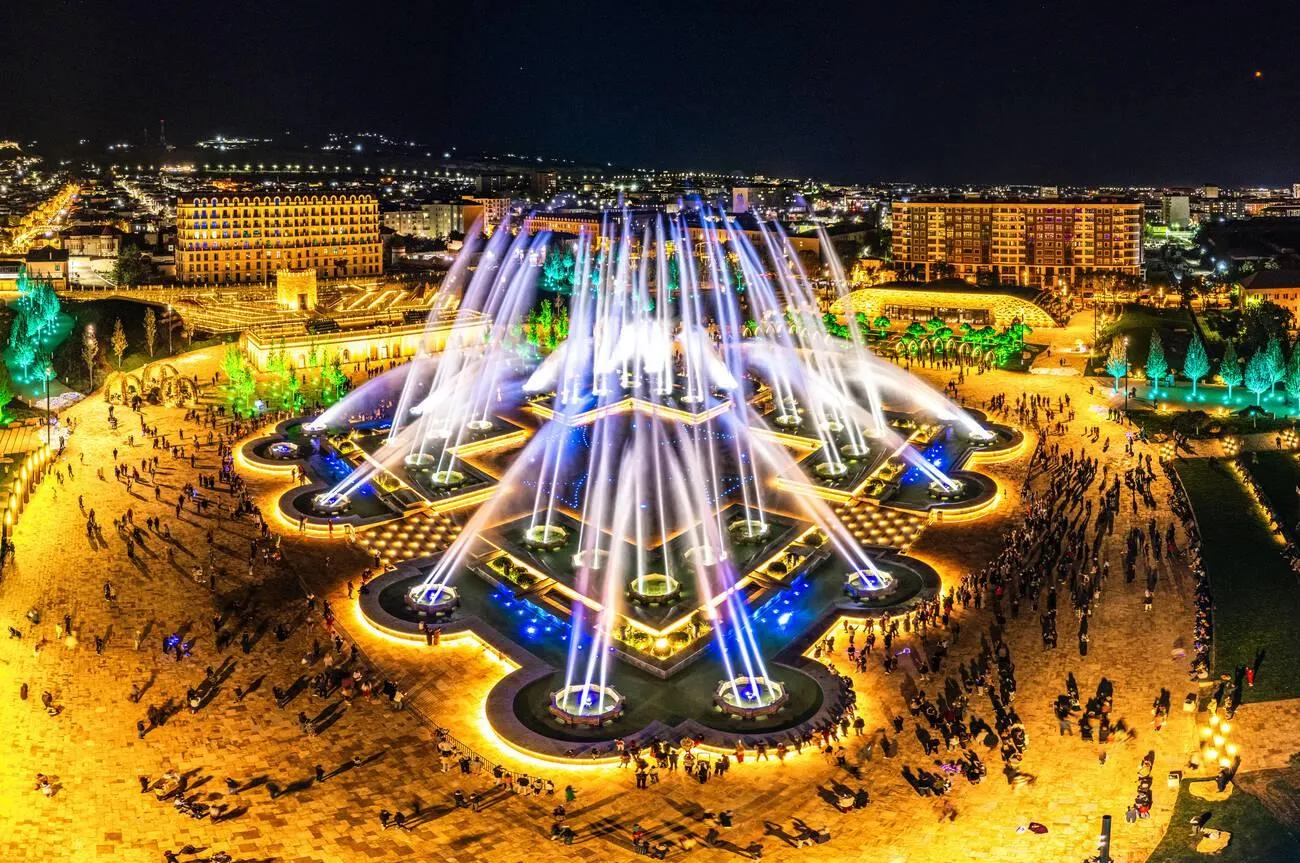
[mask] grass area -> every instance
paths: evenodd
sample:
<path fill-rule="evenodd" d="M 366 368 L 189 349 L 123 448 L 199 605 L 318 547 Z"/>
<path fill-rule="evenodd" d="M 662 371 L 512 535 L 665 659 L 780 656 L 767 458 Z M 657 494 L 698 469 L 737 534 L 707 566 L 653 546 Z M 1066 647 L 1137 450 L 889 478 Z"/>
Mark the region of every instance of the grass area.
<path fill-rule="evenodd" d="M 1221 465 L 1212 466 L 1209 460 L 1187 460 L 1176 465 L 1197 516 L 1202 533 L 1204 562 L 1212 584 L 1215 603 L 1214 657 L 1217 672 L 1232 673 L 1237 667 L 1254 663 L 1258 651 L 1263 651 L 1263 658 L 1254 687 L 1244 689 L 1244 701 L 1268 701 L 1300 696 L 1300 639 L 1295 638 L 1295 628 L 1300 618 L 1300 581 L 1280 554 L 1281 547 L 1256 505 L 1238 479 Z"/>
<path fill-rule="evenodd" d="M 1290 863 L 1300 858 L 1300 839 L 1273 816 L 1256 797 L 1238 788 L 1225 801 L 1209 802 L 1192 796 L 1187 789 L 1191 782 L 1183 781 L 1169 829 L 1149 859 L 1155 863 L 1189 863 L 1211 859 L 1223 863 Z M 1196 852 L 1189 819 L 1208 812 L 1211 816 L 1206 824 L 1208 828 L 1225 830 L 1232 834 L 1230 843 L 1221 853 L 1210 858 Z M 1122 838 L 1122 825 L 1116 825 L 1116 835 Z"/>
<path fill-rule="evenodd" d="M 1296 427 L 1296 417 L 1245 417 L 1233 415 L 1221 416 L 1201 411 L 1130 409 L 1129 413 L 1134 422 L 1149 435 L 1162 432 L 1168 434 L 1172 429 L 1193 438 L 1213 437 L 1221 434 L 1240 435 L 1262 432 L 1278 432 Z"/>
<path fill-rule="evenodd" d="M 1133 371 L 1131 386 L 1143 387 L 1144 383 L 1138 371 L 1146 366 L 1152 331 L 1160 330 L 1166 360 L 1171 369 L 1180 370 L 1193 330 L 1192 314 L 1184 308 L 1162 309 L 1136 305 L 1127 305 L 1119 319 L 1106 326 L 1098 342 L 1102 348 L 1100 356 L 1092 358 L 1090 369 L 1093 374 L 1105 375 L 1104 364 L 1112 338 L 1129 338 L 1128 353 L 1130 366 Z"/>
<path fill-rule="evenodd" d="M 1248 462 L 1251 473 L 1260 484 L 1271 503 L 1281 524 L 1292 529 L 1300 518 L 1300 498 L 1297 494 L 1297 485 L 1300 481 L 1300 464 L 1292 453 L 1279 451 L 1262 451 L 1254 453 L 1254 463 Z"/>

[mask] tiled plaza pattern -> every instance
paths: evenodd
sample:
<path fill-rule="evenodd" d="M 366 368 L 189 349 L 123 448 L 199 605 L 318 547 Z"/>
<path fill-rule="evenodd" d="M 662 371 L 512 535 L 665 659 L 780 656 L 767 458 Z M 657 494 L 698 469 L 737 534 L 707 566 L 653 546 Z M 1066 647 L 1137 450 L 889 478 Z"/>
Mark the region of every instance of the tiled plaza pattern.
<path fill-rule="evenodd" d="M 1042 651 L 1033 614 L 1011 623 L 1009 637 L 1020 685 L 1015 704 L 1030 731 L 1024 770 L 1037 775 L 1036 784 L 1014 789 L 1002 780 L 997 753 L 986 753 L 990 776 L 977 788 L 959 780 L 948 798 L 958 816 L 948 823 L 938 800 L 917 797 L 899 775 L 903 765 L 928 766 L 909 720 L 898 758 L 866 760 L 865 738 L 849 743 L 873 800 L 868 810 L 840 816 L 818 792 L 847 776 L 815 755 L 734 767 L 726 778 L 701 785 L 672 774 L 648 791 L 635 791 L 630 772 L 604 765 L 547 766 L 502 749 L 485 726 L 483 696 L 504 669 L 478 647 L 413 645 L 380 638 L 355 619 L 341 585 L 362 566 L 362 556 L 341 542 L 300 546 L 295 536 L 284 537 L 285 556 L 320 595 L 332 598 L 345 631 L 382 670 L 412 694 L 412 703 L 489 759 L 578 788 L 569 816 L 579 841 L 568 847 L 546 842 L 554 799 L 510 797 L 476 813 L 451 808 L 453 790 L 478 790 L 487 779 L 439 773 L 432 733 L 412 711 L 392 713 L 383 702 L 320 700 L 303 693 L 278 710 L 269 692 L 319 668 L 302 665 L 320 628 L 304 621 L 305 604 L 290 572 L 245 563 L 252 524 L 187 512 L 177 521 L 169 503 L 196 472 L 215 473 L 215 452 L 205 447 L 194 469 L 161 453 L 163 502 L 155 505 L 150 485 L 112 482 L 112 448 L 128 463 L 156 453 L 139 445 L 138 420 L 126 410 L 118 432 L 108 430 L 103 403 L 93 398 L 69 411 L 82 424 L 68 447 L 76 480 L 45 482 L 17 530 L 17 558 L 0 580 L 0 619 L 23 632 L 22 639 L 0 639 L 0 860 L 161 860 L 163 850 L 194 844 L 200 860 L 221 849 L 241 860 L 317 861 L 432 860 L 508 862 L 539 860 L 630 861 L 633 823 L 668 836 L 704 835 L 703 811 L 731 808 L 737 815 L 721 849 L 676 850 L 672 857 L 725 862 L 757 839 L 769 860 L 978 861 L 1076 861 L 1092 853 L 1103 813 L 1116 818 L 1115 859 L 1143 861 L 1166 827 L 1174 796 L 1158 782 L 1153 817 L 1132 827 L 1123 822 L 1142 755 L 1155 748 L 1157 776 L 1181 766 L 1191 738 L 1191 717 L 1177 712 L 1158 735 L 1150 729 L 1149 706 L 1163 686 L 1179 701 L 1187 689 L 1185 664 L 1170 653 L 1189 638 L 1191 585 L 1185 574 L 1164 569 L 1154 612 L 1143 615 L 1140 589 L 1113 578 L 1093 619 L 1090 655 L 1081 659 L 1066 636 L 1057 651 Z M 1017 505 L 1026 460 L 987 469 L 1009 492 L 1000 513 L 983 521 L 928 529 L 912 552 L 938 567 L 949 584 L 994 553 Z M 1115 684 L 1115 711 L 1139 731 L 1135 742 L 1112 746 L 1103 765 L 1096 745 L 1058 735 L 1050 706 L 1072 670 L 1086 694 L 1105 676 Z M 206 530 L 215 531 L 220 594 L 231 598 L 252 582 L 266 582 L 245 625 L 300 624 L 284 644 L 266 630 L 246 656 L 238 646 L 215 652 L 212 596 L 189 578 L 194 559 L 207 557 Z M 228 821 L 192 820 L 140 790 L 138 776 L 157 777 L 169 770 L 188 773 L 195 793 L 239 807 Z M 175 702 L 227 656 L 236 666 L 211 702 L 194 714 L 184 711 L 138 740 L 135 727 L 147 703 Z M 862 710 L 873 730 L 905 710 L 905 673 L 886 678 L 875 664 L 866 675 L 855 675 Z M 1069 392 L 1081 409 L 1087 403 L 1086 382 L 995 374 L 971 378 L 962 392 L 974 404 L 995 392 Z M 161 539 L 152 537 L 133 565 L 111 524 L 131 506 L 137 525 L 148 515 L 163 516 L 178 539 L 175 565 L 169 564 Z M 831 829 L 829 846 L 794 850 L 767 826 L 788 830 L 792 816 Z M 970 658 L 988 624 L 988 615 L 967 615 L 948 667 Z M 180 629 L 195 639 L 194 657 L 179 664 L 161 655 L 161 635 Z M 378 810 L 412 812 L 417 800 L 424 814 L 408 829 L 380 829 Z M 294 719 L 300 709 L 312 717 L 333 710 L 338 718 L 316 736 L 304 736 Z M 98 512 L 106 545 L 87 541 L 77 495 Z M 182 412 L 151 407 L 145 414 L 175 441 Z M 266 783 L 230 796 L 224 778 L 278 783 L 287 793 L 271 800 Z M 55 643 L 55 625 L 68 612 L 75 620 L 76 647 Z M 283 486 L 250 477 L 265 512 Z M 32 787 L 37 771 L 51 776 L 59 790 L 48 800 Z M 1118 427 L 1108 426 L 1112 464 L 1123 463 Z M 216 354 L 191 360 L 186 371 L 210 374 Z M 47 717 L 39 700 L 48 689 L 63 712 Z M 126 700 L 132 682 L 149 686 L 139 706 Z M 1049 827 L 1047 835 L 1016 831 L 1032 819 Z M 312 769 L 317 765 L 342 772 L 316 784 Z M 33 606 L 44 616 L 38 628 L 23 619 Z M 1073 429 L 1100 422 L 1083 409 Z M 103 581 L 110 579 L 119 597 L 104 601 Z M 233 688 L 261 684 L 239 702 Z M 95 634 L 107 637 L 102 657 L 93 648 Z M 974 697 L 976 712 L 989 717 L 988 703 Z M 1122 543 L 1109 545 L 1116 572 Z M 139 629 L 147 630 L 139 651 L 132 644 Z M 947 374 L 923 372 L 941 384 Z"/>

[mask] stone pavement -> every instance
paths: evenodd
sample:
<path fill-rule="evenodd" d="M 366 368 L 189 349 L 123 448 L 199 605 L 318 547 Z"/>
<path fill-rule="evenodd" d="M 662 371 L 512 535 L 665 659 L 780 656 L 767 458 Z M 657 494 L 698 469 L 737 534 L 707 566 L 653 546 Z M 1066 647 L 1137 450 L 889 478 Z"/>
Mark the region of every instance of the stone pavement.
<path fill-rule="evenodd" d="M 438 772 L 431 731 L 414 713 L 356 699 L 324 733 L 305 738 L 294 719 L 300 709 L 314 716 L 335 704 L 302 694 L 280 711 L 268 692 L 292 684 L 321 629 L 308 622 L 296 579 L 284 568 L 246 568 L 252 525 L 188 512 L 179 522 L 166 502 L 195 471 L 164 455 L 164 504 L 153 504 L 152 488 L 112 482 L 111 450 L 139 428 L 128 410 L 118 434 L 108 431 L 103 402 L 92 399 L 68 411 L 82 423 L 68 449 L 76 480 L 45 482 L 17 530 L 17 560 L 0 579 L 0 619 L 25 633 L 20 640 L 0 640 L 0 860 L 73 859 L 155 860 L 186 843 L 246 860 L 331 861 L 422 859 L 500 863 L 537 860 L 631 861 L 628 834 L 634 822 L 665 835 L 705 834 L 704 810 L 733 809 L 737 826 L 723 835 L 728 847 L 673 854 L 703 861 L 735 860 L 737 850 L 761 839 L 768 859 L 1073 861 L 1092 853 L 1102 813 L 1116 816 L 1115 858 L 1122 861 L 1144 860 L 1164 831 L 1174 796 L 1157 783 L 1154 817 L 1130 828 L 1121 817 L 1135 790 L 1137 763 L 1153 747 L 1158 775 L 1180 765 L 1192 732 L 1190 717 L 1176 712 L 1161 733 L 1151 732 L 1147 710 L 1162 686 L 1179 702 L 1186 688 L 1185 664 L 1169 657 L 1174 642 L 1190 635 L 1190 582 L 1176 572 L 1163 581 L 1153 614 L 1142 614 L 1139 592 L 1113 578 L 1093 625 L 1090 655 L 1080 658 L 1067 637 L 1055 652 L 1040 649 L 1036 621 L 1026 613 L 1008 631 L 1020 685 L 1016 705 L 1029 728 L 1030 746 L 1023 769 L 1038 776 L 1036 784 L 1014 790 L 1001 779 L 997 754 L 989 753 L 990 776 L 977 788 L 958 781 L 949 797 L 957 820 L 941 823 L 941 801 L 918 798 L 899 774 L 903 765 L 927 766 L 909 721 L 898 758 L 868 760 L 858 740 L 849 745 L 873 800 L 867 811 L 840 816 L 818 794 L 835 781 L 859 784 L 809 752 L 787 761 L 737 765 L 726 778 L 702 785 L 674 776 L 638 793 L 628 772 L 606 765 L 553 765 L 511 752 L 496 741 L 485 722 L 482 697 L 506 669 L 473 643 L 429 648 L 380 637 L 352 615 L 342 585 L 363 563 L 345 543 L 284 541 L 286 558 L 319 595 L 332 598 L 345 632 L 383 672 L 412 692 L 412 703 L 486 758 L 579 789 L 569 818 L 581 835 L 573 847 L 544 844 L 554 799 L 510 797 L 476 814 L 450 807 L 452 790 L 476 790 L 486 779 Z M 214 651 L 211 595 L 189 578 L 190 554 L 205 555 L 207 529 L 215 529 L 223 596 L 263 582 L 253 620 L 283 621 L 298 628 L 283 645 L 266 633 L 249 654 L 227 648 L 237 666 L 211 703 L 192 715 L 185 710 L 138 741 L 134 727 L 146 704 L 177 700 L 223 657 Z M 1096 745 L 1058 736 L 1050 708 L 1071 670 L 1087 694 L 1104 674 L 1116 685 L 1116 711 L 1138 730 L 1137 741 L 1112 748 L 1101 765 Z M 949 583 L 996 551 L 1026 465 L 1021 461 L 986 469 L 1012 493 L 1002 511 L 983 521 L 930 528 L 912 551 L 938 567 Z M 194 771 L 191 788 L 243 811 L 223 823 L 191 820 L 139 790 L 138 775 L 158 776 L 167 770 Z M 156 539 L 133 566 L 110 523 L 130 506 L 138 524 L 147 515 L 163 516 L 179 540 L 173 567 Z M 994 373 L 971 378 L 962 391 L 973 404 L 999 391 L 1064 392 L 1085 401 L 1087 381 Z M 875 667 L 857 678 L 862 709 L 873 729 L 905 709 L 902 674 L 886 677 Z M 789 829 L 791 816 L 829 828 L 834 839 L 815 850 L 794 850 L 768 829 Z M 193 658 L 180 664 L 160 656 L 160 637 L 187 624 L 196 642 Z M 381 830 L 375 814 L 382 808 L 411 814 L 418 798 L 425 820 L 408 830 Z M 972 655 L 988 622 L 985 615 L 968 617 L 951 665 Z M 76 496 L 97 509 L 107 547 L 87 542 Z M 262 778 L 293 790 L 272 801 L 264 784 L 231 796 L 224 788 L 227 775 L 246 783 Z M 54 625 L 65 612 L 75 616 L 77 647 L 54 644 Z M 182 411 L 148 407 L 147 417 L 175 437 Z M 279 480 L 249 477 L 263 509 L 283 487 Z M 59 791 L 49 800 L 32 789 L 37 771 L 53 777 Z M 40 708 L 40 691 L 49 690 L 64 712 L 49 718 Z M 125 700 L 131 684 L 151 681 L 140 706 Z M 318 785 L 312 777 L 316 765 L 346 770 Z M 215 473 L 215 452 L 204 449 L 196 470 Z M 1032 819 L 1049 826 L 1046 836 L 1015 830 Z M 33 606 L 44 613 L 38 628 L 22 617 Z M 105 579 L 119 592 L 112 604 L 102 598 Z M 92 647 L 94 634 L 108 635 L 102 657 Z M 141 650 L 133 650 L 134 632 L 148 628 Z M 1113 442 L 1106 457 L 1120 462 L 1124 448 Z M 1099 423 L 1080 406 L 1079 426 Z M 155 454 L 137 445 L 124 460 Z M 233 687 L 253 688 L 258 687 L 237 702 Z M 23 681 L 32 689 L 26 702 L 17 697 Z M 102 464 L 109 479 L 101 483 L 93 469 Z M 942 384 L 943 372 L 920 372 Z"/>

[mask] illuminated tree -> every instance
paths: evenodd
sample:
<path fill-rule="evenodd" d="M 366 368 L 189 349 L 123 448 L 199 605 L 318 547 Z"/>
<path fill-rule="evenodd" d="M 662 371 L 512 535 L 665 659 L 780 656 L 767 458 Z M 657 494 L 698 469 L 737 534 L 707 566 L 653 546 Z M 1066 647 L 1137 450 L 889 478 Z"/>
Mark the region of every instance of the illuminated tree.
<path fill-rule="evenodd" d="M 1271 362 L 1266 348 L 1258 351 L 1247 362 L 1244 375 L 1244 382 L 1247 389 L 1257 397 L 1257 405 L 1260 404 L 1263 393 L 1269 390 L 1273 384 Z"/>
<path fill-rule="evenodd" d="M 346 390 L 347 379 L 341 368 L 341 363 L 338 356 L 334 355 L 326 366 L 322 369 L 320 386 L 321 400 L 327 406 L 336 402 Z"/>
<path fill-rule="evenodd" d="M 1151 338 L 1145 369 L 1147 379 L 1151 382 L 1153 395 L 1157 390 L 1159 382 L 1168 371 L 1168 363 L 1165 357 L 1162 341 L 1158 331 L 1153 331 Z"/>
<path fill-rule="evenodd" d="M 121 368 L 123 356 L 128 346 L 127 339 L 120 319 L 116 319 L 113 331 L 110 340 L 110 348 L 116 358 L 116 363 L 119 369 Z"/>
<path fill-rule="evenodd" d="M 1286 372 L 1286 361 L 1280 339 L 1277 334 L 1272 334 L 1269 339 L 1264 350 L 1270 382 L 1270 392 L 1276 389 L 1276 384 L 1282 381 Z"/>
<path fill-rule="evenodd" d="M 1127 344 L 1125 339 L 1116 336 L 1111 342 L 1110 351 L 1106 361 L 1106 370 L 1115 380 L 1114 391 L 1119 392 L 1121 378 L 1128 374 Z"/>
<path fill-rule="evenodd" d="M 1283 380 L 1283 384 L 1288 394 L 1297 400 L 1297 409 L 1300 410 L 1300 342 L 1292 350 Z"/>
<path fill-rule="evenodd" d="M 19 368 L 24 379 L 28 376 L 30 369 L 36 358 L 36 347 L 30 340 L 22 339 L 11 348 L 11 357 L 15 365 Z"/>
<path fill-rule="evenodd" d="M 1199 336 L 1194 332 L 1185 357 L 1183 372 L 1192 382 L 1192 396 L 1196 396 L 1198 381 L 1210 371 L 1210 365 L 1204 345 Z"/>
<path fill-rule="evenodd" d="M 156 315 L 152 307 L 147 307 L 145 311 L 143 322 L 146 345 L 150 358 L 154 357 L 157 332 L 157 322 Z"/>
<path fill-rule="evenodd" d="M 1232 341 L 1227 341 L 1224 356 L 1220 366 L 1218 375 L 1220 379 L 1228 388 L 1228 401 L 1231 401 L 1233 388 L 1243 383 L 1243 373 L 1235 347 Z"/>
<path fill-rule="evenodd" d="M 558 294 L 567 295 L 572 292 L 576 262 L 576 255 L 569 243 L 559 243 L 548 247 L 543 264 L 541 286 L 542 290 Z"/>
<path fill-rule="evenodd" d="M 892 324 L 889 318 L 883 315 L 878 315 L 872 322 L 872 327 L 883 337 Z"/>
<path fill-rule="evenodd" d="M 99 352 L 99 346 L 94 329 L 93 324 L 87 324 L 83 329 L 82 357 L 88 368 L 89 384 L 89 389 L 94 390 L 94 362 Z"/>
<path fill-rule="evenodd" d="M 7 412 L 6 408 L 15 395 L 8 372 L 2 364 L 0 364 L 0 423 L 5 423 L 9 422 L 11 418 Z"/>

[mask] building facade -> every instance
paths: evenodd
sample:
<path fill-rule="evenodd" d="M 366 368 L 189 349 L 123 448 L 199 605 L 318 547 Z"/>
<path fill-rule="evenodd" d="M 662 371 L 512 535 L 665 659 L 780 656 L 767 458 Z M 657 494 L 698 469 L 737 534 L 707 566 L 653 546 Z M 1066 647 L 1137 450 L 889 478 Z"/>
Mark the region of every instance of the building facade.
<path fill-rule="evenodd" d="M 194 284 L 266 284 L 279 269 L 314 270 L 322 280 L 379 276 L 383 271 L 377 199 L 364 194 L 233 194 L 216 192 L 182 196 L 177 203 L 176 273 L 179 281 Z"/>
<path fill-rule="evenodd" d="M 955 201 L 895 201 L 892 206 L 892 254 L 897 265 L 924 267 L 926 280 L 945 274 L 935 265 L 946 264 L 963 279 L 995 275 L 1000 283 L 1019 285 L 1050 285 L 1061 279 L 1071 282 L 1088 271 L 1110 270 L 1139 275 L 1142 261 L 1142 204 L 1133 202 Z"/>
<path fill-rule="evenodd" d="M 426 239 L 449 238 L 453 235 L 463 235 L 465 203 L 459 202 L 434 202 L 423 204 L 416 208 L 403 209 L 386 212 L 381 215 L 383 224 L 398 234 Z"/>

